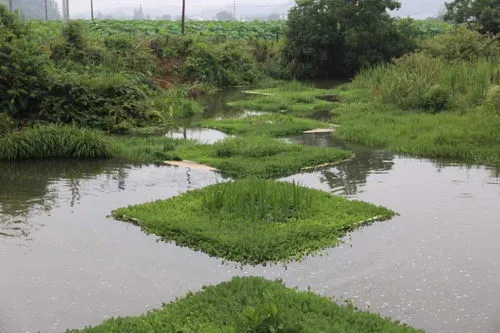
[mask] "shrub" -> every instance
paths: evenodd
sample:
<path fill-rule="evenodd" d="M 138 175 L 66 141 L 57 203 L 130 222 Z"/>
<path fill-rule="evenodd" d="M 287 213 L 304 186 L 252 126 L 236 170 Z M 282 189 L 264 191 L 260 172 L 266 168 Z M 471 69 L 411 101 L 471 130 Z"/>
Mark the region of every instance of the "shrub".
<path fill-rule="evenodd" d="M 470 29 L 465 25 L 458 25 L 451 31 L 426 40 L 422 43 L 422 49 L 428 54 L 435 57 L 442 57 L 449 61 L 456 60 L 464 60 L 471 61 L 483 58 L 494 58 L 500 56 L 500 45 L 498 41 L 498 37 L 481 34 L 477 31 Z"/>
<path fill-rule="evenodd" d="M 488 91 L 488 92 L 486 100 L 486 104 L 500 115 L 500 86 L 498 85 L 492 85 Z"/>
<path fill-rule="evenodd" d="M 49 125 L 45 125 L 26 129 L 9 134 L 8 136 L 0 139 L 0 160 L 14 160 L 35 159 L 58 158 L 99 158 L 112 156 L 113 152 L 113 148 L 109 140 L 104 137 L 101 133 L 93 130 L 83 129 L 73 126 Z"/>
<path fill-rule="evenodd" d="M 451 93 L 449 88 L 442 86 L 438 84 L 431 87 L 429 89 L 426 93 L 423 98 L 422 107 L 425 109 L 430 110 L 436 112 L 442 111 L 447 109 L 451 99 Z"/>
<path fill-rule="evenodd" d="M 123 132 L 133 126 L 147 122 L 147 114 L 148 106 L 146 101 L 147 95 L 141 85 L 135 78 L 124 74 L 113 74 L 93 76 L 68 72 L 58 74 L 50 84 L 48 90 L 48 95 L 42 101 L 40 108 L 39 119 L 50 122 L 67 124 L 72 123 L 113 132 Z"/>

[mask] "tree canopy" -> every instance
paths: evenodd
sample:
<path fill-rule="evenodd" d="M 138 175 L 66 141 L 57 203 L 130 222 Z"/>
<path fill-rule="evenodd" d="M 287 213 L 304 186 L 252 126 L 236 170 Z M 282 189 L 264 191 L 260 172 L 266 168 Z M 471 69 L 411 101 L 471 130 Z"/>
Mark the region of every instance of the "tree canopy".
<path fill-rule="evenodd" d="M 447 11 L 445 15 L 445 19 L 457 23 L 468 23 L 472 22 L 480 24 L 482 31 L 495 34 L 500 33 L 500 0 L 454 0 L 454 1 L 446 3 L 446 7 Z"/>
<path fill-rule="evenodd" d="M 415 47 L 414 41 L 401 31 L 395 23 L 394 19 L 388 14 L 388 10 L 394 10 L 400 8 L 400 3 L 393 0 L 297 0 L 296 6 L 289 11 L 288 22 L 284 52 L 286 62 L 292 72 L 299 76 L 306 77 L 330 77 L 351 75 L 362 68 L 397 57 L 411 50 Z"/>

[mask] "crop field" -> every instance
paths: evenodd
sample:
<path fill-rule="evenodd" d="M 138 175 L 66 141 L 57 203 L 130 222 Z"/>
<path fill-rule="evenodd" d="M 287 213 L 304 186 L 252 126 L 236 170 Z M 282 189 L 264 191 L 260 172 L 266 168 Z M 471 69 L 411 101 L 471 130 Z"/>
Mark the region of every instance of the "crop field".
<path fill-rule="evenodd" d="M 187 21 L 185 30 L 187 35 L 211 37 L 226 39 L 251 39 L 278 40 L 284 37 L 286 24 L 286 21 L 262 21 L 256 20 L 247 22 L 233 21 Z M 181 21 L 175 21 L 129 20 L 96 20 L 89 22 L 91 30 L 101 36 L 105 36 L 121 34 L 155 36 L 153 35 L 164 34 L 181 35 Z M 437 19 L 421 20 L 413 20 L 409 21 L 404 19 L 398 21 L 401 26 L 409 24 L 416 38 L 422 38 L 431 37 L 447 31 L 453 26 Z M 32 28 L 42 39 L 56 37 L 61 34 L 63 23 L 62 21 L 31 21 Z"/>

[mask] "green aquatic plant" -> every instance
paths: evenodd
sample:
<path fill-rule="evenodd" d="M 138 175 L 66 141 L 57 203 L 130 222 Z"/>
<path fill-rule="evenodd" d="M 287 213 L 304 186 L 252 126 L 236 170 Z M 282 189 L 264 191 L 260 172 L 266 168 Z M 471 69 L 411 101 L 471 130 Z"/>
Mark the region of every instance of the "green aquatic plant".
<path fill-rule="evenodd" d="M 353 155 L 349 152 L 333 148 L 313 147 L 308 147 L 296 144 L 290 144 L 285 141 L 264 136 L 247 136 L 241 137 L 228 138 L 212 145 L 189 143 L 180 146 L 176 151 L 179 156 L 186 160 L 190 160 L 209 165 L 218 169 L 225 175 L 238 178 L 253 176 L 267 178 L 289 175 L 298 172 L 305 168 L 327 163 L 337 163 L 347 159 Z"/>
<path fill-rule="evenodd" d="M 95 158 L 110 157 L 114 155 L 114 147 L 111 141 L 105 135 L 98 131 L 87 129 L 79 128 L 75 126 L 51 125 L 44 125 L 25 129 L 20 131 L 15 131 L 0 139 L 0 160 L 14 160 L 35 159 L 58 158 Z"/>
<path fill-rule="evenodd" d="M 244 135 L 268 135 L 274 137 L 281 137 L 289 135 L 301 133 L 305 131 L 321 128 L 327 128 L 330 126 L 323 122 L 303 118 L 299 118 L 283 115 L 271 114 L 273 115 L 261 115 L 238 119 L 206 120 L 202 122 L 202 126 L 219 130 L 229 134 Z"/>
<path fill-rule="evenodd" d="M 196 293 L 192 293 L 165 306 L 161 309 L 136 317 L 116 318 L 110 319 L 97 326 L 78 330 L 68 330 L 67 333 L 123 333 L 127 332 L 142 333 L 172 333 L 187 332 L 220 333 L 239 333 L 243 332 L 260 333 L 306 333 L 329 332 L 356 333 L 423 333 L 423 331 L 412 328 L 397 321 L 392 321 L 379 315 L 359 310 L 350 303 L 338 304 L 326 297 L 319 296 L 311 292 L 286 288 L 281 281 L 269 281 L 259 277 L 235 277 L 231 281 L 222 283 L 216 286 L 208 286 Z"/>
<path fill-rule="evenodd" d="M 268 262 L 288 261 L 300 259 L 307 255 L 336 245 L 347 232 L 364 224 L 388 219 L 395 214 L 389 209 L 358 201 L 352 201 L 320 191 L 298 186 L 297 184 L 278 182 L 271 180 L 247 179 L 228 184 L 223 183 L 192 191 L 172 198 L 115 210 L 112 214 L 116 219 L 134 223 L 140 226 L 144 232 L 157 235 L 166 241 L 173 241 L 178 245 L 201 251 L 213 256 L 246 264 L 264 264 Z"/>
<path fill-rule="evenodd" d="M 210 187 L 203 193 L 202 204 L 207 213 L 212 214 L 232 216 L 236 218 L 243 216 L 247 219 L 253 221 L 258 220 L 272 222 L 285 222 L 303 217 L 308 213 L 312 205 L 312 196 L 310 192 L 294 183 L 290 186 L 283 186 L 275 181 L 259 179 L 253 179 L 234 182 L 224 183 L 217 187 Z"/>

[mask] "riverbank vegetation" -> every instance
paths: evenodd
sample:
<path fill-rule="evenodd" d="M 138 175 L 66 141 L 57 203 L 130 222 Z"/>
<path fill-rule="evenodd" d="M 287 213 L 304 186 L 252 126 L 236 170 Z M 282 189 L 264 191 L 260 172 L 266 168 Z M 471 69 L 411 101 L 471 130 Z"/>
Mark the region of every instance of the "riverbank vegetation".
<path fill-rule="evenodd" d="M 435 158 L 445 158 L 468 163 L 487 164 L 500 164 L 500 110 L 498 101 L 500 80 L 500 47 L 497 37 L 481 34 L 464 26 L 457 26 L 453 31 L 426 41 L 419 52 L 402 57 L 389 64 L 378 66 L 360 73 L 351 84 L 346 85 L 340 93 L 349 102 L 340 104 L 335 109 L 335 120 L 342 124 L 337 133 L 346 140 L 375 147 L 385 147 L 393 151 Z"/>
<path fill-rule="evenodd" d="M 246 179 L 230 183 L 223 183 L 190 192 L 173 198 L 116 210 L 112 213 L 115 218 L 137 224 L 146 232 L 160 236 L 164 241 L 173 241 L 179 245 L 202 251 L 212 256 L 247 264 L 261 264 L 271 261 L 286 261 L 299 259 L 306 255 L 337 244 L 340 238 L 348 231 L 367 223 L 390 218 L 394 213 L 384 208 L 357 201 L 352 201 L 323 192 L 288 183 L 277 182 L 273 180 Z"/>
<path fill-rule="evenodd" d="M 161 309 L 136 317 L 110 319 L 98 326 L 81 330 L 70 330 L 66 333 L 110 333 L 135 332 L 163 332 L 167 333 L 182 332 L 226 333 L 241 332 L 296 332 L 309 333 L 324 332 L 332 330 L 345 333 L 416 333 L 421 331 L 368 312 L 361 311 L 348 303 L 341 305 L 335 303 L 329 298 L 316 295 L 311 292 L 299 291 L 287 288 L 279 281 L 268 281 L 258 277 L 237 277 L 216 286 L 204 287 L 202 291 L 188 294 L 186 297 L 166 305 Z"/>

